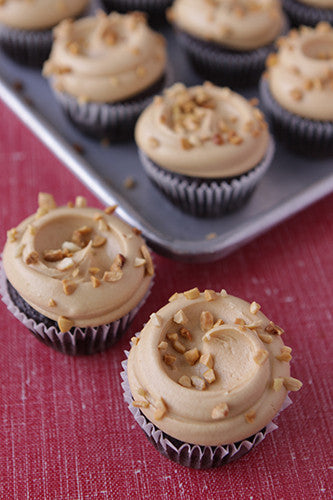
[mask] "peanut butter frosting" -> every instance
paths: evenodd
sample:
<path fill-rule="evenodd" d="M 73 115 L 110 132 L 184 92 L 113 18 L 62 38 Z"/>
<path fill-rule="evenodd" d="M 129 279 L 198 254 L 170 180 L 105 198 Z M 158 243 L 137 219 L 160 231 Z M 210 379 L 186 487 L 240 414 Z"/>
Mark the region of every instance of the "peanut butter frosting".
<path fill-rule="evenodd" d="M 297 0 L 301 3 L 308 5 L 312 7 L 319 8 L 324 8 L 333 9 L 333 1 L 331 0 Z"/>
<path fill-rule="evenodd" d="M 135 138 L 139 148 L 158 165 L 178 174 L 208 178 L 228 177 L 241 174 L 256 166 L 263 158 L 267 150 L 269 139 L 267 125 L 261 112 L 256 106 L 256 101 L 251 102 L 227 88 L 220 88 L 207 82 L 202 86 L 187 88 L 182 84 L 177 84 L 164 91 L 163 96 L 157 96 L 152 104 L 145 109 L 138 120 L 135 131 Z"/>
<path fill-rule="evenodd" d="M 196 287 L 183 293 L 176 293 L 169 299 L 169 303 L 157 312 L 152 314 L 139 336 L 134 338 L 128 361 L 127 371 L 134 406 L 139 407 L 143 414 L 161 430 L 174 438 L 193 444 L 208 445 L 230 444 L 251 436 L 266 426 L 281 408 L 289 390 L 299 390 L 303 383 L 290 376 L 291 348 L 285 346 L 281 338 L 283 330 L 276 325 L 260 312 L 260 305 L 255 302 L 250 303 L 227 294 L 223 289 L 220 294 L 210 290 L 200 293 Z"/>
<path fill-rule="evenodd" d="M 160 79 L 165 72 L 166 60 L 165 40 L 162 36 L 149 28 L 144 14 L 136 12 L 123 15 L 113 12 L 108 16 L 100 10 L 96 16 L 83 18 L 75 22 L 63 21 L 54 31 L 55 39 L 50 57 L 44 67 L 44 75 L 52 76 L 54 87 L 59 91 L 68 93 L 83 101 L 106 102 L 111 103 L 132 97 L 149 87 Z"/>
<path fill-rule="evenodd" d="M 302 26 L 299 30 L 292 30 L 286 37 L 282 37 L 279 41 L 279 49 L 277 54 L 271 54 L 267 60 L 269 88 L 273 96 L 282 107 L 293 113 L 309 119 L 331 121 L 333 120 L 333 27 L 327 23 L 320 23 L 314 28 Z"/>
<path fill-rule="evenodd" d="M 76 16 L 82 13 L 89 3 L 89 0 L 0 0 L 0 22 L 12 28 L 27 30 L 42 30 L 50 28 L 54 26 L 64 19 L 72 16 Z"/>
<path fill-rule="evenodd" d="M 78 196 L 75 205 L 56 207 L 53 197 L 42 193 L 39 197 L 39 207 L 37 212 L 9 231 L 3 255 L 3 263 L 7 278 L 20 295 L 36 310 L 45 316 L 58 322 L 61 331 L 67 331 L 73 326 L 85 327 L 103 325 L 121 318 L 138 305 L 148 291 L 154 270 L 149 252 L 138 232 L 122 221 L 113 213 L 116 207 L 108 207 L 105 211 L 87 207 L 84 198 Z"/>
<path fill-rule="evenodd" d="M 191 35 L 207 41 L 215 42 L 228 48 L 242 51 L 256 49 L 270 43 L 281 33 L 284 23 L 284 17 L 279 0 L 273 0 L 176 0 L 168 12 L 169 20 L 182 30 Z"/>

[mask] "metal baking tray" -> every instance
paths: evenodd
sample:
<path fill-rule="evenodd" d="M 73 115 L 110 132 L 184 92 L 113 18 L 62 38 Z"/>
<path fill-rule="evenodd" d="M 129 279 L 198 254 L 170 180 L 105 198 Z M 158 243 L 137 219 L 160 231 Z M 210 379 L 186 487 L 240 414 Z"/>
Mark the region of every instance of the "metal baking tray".
<path fill-rule="evenodd" d="M 198 218 L 185 214 L 173 205 L 152 185 L 143 172 L 134 143 L 104 146 L 99 142 L 84 136 L 69 122 L 56 102 L 47 82 L 38 70 L 21 67 L 10 60 L 0 52 L 0 97 L 60 160 L 105 204 L 118 204 L 117 214 L 130 224 L 140 228 L 151 247 L 161 254 L 174 258 L 196 261 L 210 261 L 224 256 L 293 214 L 333 191 L 333 159 L 316 160 L 294 156 L 277 143 L 275 158 L 271 167 L 246 205 L 238 211 L 216 218 Z M 177 45 L 171 31 L 165 28 L 168 44 L 169 57 L 175 76 L 175 81 L 182 81 L 187 84 L 196 84 L 202 81 L 195 75 L 184 55 Z M 125 188 L 124 181 L 130 176 L 137 182 L 133 189 Z M 256 95 L 256 90 L 246 92 L 247 97 Z M 16 82 L 23 83 L 23 89 L 18 91 Z M 78 153 L 76 145 L 80 145 L 84 153 Z"/>

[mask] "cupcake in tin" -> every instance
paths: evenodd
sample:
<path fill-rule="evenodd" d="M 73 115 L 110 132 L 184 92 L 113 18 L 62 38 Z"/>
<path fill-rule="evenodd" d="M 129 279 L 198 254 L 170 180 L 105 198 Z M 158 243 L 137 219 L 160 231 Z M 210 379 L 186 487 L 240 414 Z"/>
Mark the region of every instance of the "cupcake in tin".
<path fill-rule="evenodd" d="M 288 391 L 298 391 L 302 385 L 300 381 L 290 376 L 291 348 L 284 345 L 282 338 L 283 330 L 261 313 L 259 304 L 255 302 L 250 303 L 228 294 L 223 290 L 220 294 L 210 290 L 201 293 L 195 288 L 182 293 L 176 293 L 169 299 L 169 303 L 151 316 L 139 336 L 134 337 L 127 363 L 127 374 L 123 373 L 125 397 L 131 411 L 152 442 L 164 455 L 181 464 L 197 468 L 207 468 L 224 464 L 234 460 L 248 451 L 272 429 L 272 420 L 285 405 Z"/>
<path fill-rule="evenodd" d="M 149 177 L 169 199 L 185 211 L 198 216 L 215 216 L 239 207 L 246 201 L 271 163 L 274 150 L 274 145 L 263 116 L 259 109 L 240 95 L 227 88 L 220 88 L 207 82 L 203 85 L 187 88 L 182 84 L 176 84 L 164 92 L 163 96 L 157 96 L 152 104 L 147 107 L 138 119 L 135 130 L 135 137 L 143 167 Z"/>
<path fill-rule="evenodd" d="M 168 12 L 168 18 L 177 30 L 179 41 L 184 48 L 196 69 L 206 78 L 218 84 L 233 86 L 247 86 L 256 84 L 264 68 L 265 60 L 272 48 L 272 44 L 282 33 L 286 28 L 287 21 L 277 0 L 263 0 L 251 2 L 243 0 L 176 0 Z"/>
<path fill-rule="evenodd" d="M 267 61 L 268 70 L 261 82 L 260 88 L 261 98 L 266 114 L 270 119 L 275 132 L 282 141 L 290 148 L 302 154 L 306 154 L 324 156 L 333 154 L 333 28 L 327 23 L 319 23 L 316 28 L 302 27 L 298 30 L 293 30 L 285 37 L 280 40 L 278 53 L 269 57 Z"/>
<path fill-rule="evenodd" d="M 107 137 L 112 140 L 127 138 L 133 133 L 133 128 L 138 115 L 147 104 L 150 97 L 163 88 L 166 76 L 166 56 L 165 41 L 163 37 L 149 28 L 144 15 L 137 12 L 125 15 L 113 13 L 108 16 L 100 10 L 95 16 L 84 18 L 75 22 L 65 21 L 55 29 L 55 39 L 50 57 L 44 66 L 44 75 L 50 77 L 56 97 L 72 121 L 85 133 L 100 138 Z"/>
<path fill-rule="evenodd" d="M 52 28 L 65 18 L 80 16 L 89 4 L 89 0 L 67 0 L 59 2 L 52 0 L 31 0 L 27 1 L 17 0 L 3 0 L 0 4 L 0 46 L 11 58 L 20 63 L 32 66 L 41 66 L 49 55 L 52 43 Z"/>
<path fill-rule="evenodd" d="M 108 207 L 105 211 L 86 207 L 85 198 L 77 197 L 75 205 L 57 207 L 52 196 L 41 193 L 37 212 L 9 231 L 3 254 L 3 268 L 1 274 L 1 292 L 9 310 L 41 341 L 62 352 L 69 354 L 90 354 L 104 350 L 110 346 L 122 335 L 150 290 L 154 270 L 149 251 L 140 236 L 114 214 L 115 207 Z"/>
<path fill-rule="evenodd" d="M 329 22 L 333 24 L 333 0 L 282 0 L 283 6 L 292 23 L 297 26 L 302 25 L 314 26 L 320 22 Z"/>
<path fill-rule="evenodd" d="M 171 5 L 173 0 L 102 0 L 102 3 L 108 12 L 112 10 L 119 12 L 124 13 L 131 11 L 141 11 L 145 12 L 148 16 L 148 21 L 154 24 L 160 24 L 165 21 L 165 12 L 167 8 Z"/>

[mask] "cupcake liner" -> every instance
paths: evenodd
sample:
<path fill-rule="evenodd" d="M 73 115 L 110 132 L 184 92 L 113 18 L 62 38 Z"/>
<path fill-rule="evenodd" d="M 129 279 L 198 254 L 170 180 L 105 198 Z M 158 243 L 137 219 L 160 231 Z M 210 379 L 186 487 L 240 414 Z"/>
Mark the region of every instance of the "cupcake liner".
<path fill-rule="evenodd" d="M 307 25 L 313 27 L 320 22 L 327 22 L 333 25 L 333 9 L 318 8 L 307 5 L 301 3 L 296 0 L 282 0 L 283 7 L 289 18 L 293 26 Z"/>
<path fill-rule="evenodd" d="M 333 121 L 319 121 L 308 119 L 292 113 L 285 109 L 275 100 L 270 91 L 267 79 L 262 78 L 259 86 L 261 102 L 265 111 L 266 116 L 271 123 L 273 131 L 280 140 L 290 149 L 300 154 L 316 157 L 323 157 L 333 155 Z"/>
<path fill-rule="evenodd" d="M 53 37 L 52 34 L 52 30 L 35 31 L 21 30 L 8 27 L 2 24 L 0 27 L 0 46 L 7 55 L 12 59 L 21 64 L 34 67 L 41 67 L 43 63 L 48 57 L 51 49 Z"/>
<path fill-rule="evenodd" d="M 258 81 L 265 68 L 265 62 L 268 55 L 276 49 L 274 43 L 249 51 L 242 51 L 230 50 L 212 42 L 207 42 L 194 37 L 178 29 L 176 35 L 180 44 L 186 51 L 195 69 L 207 79 L 219 85 L 225 85 L 233 87 L 243 87 L 255 85 Z M 289 24 L 286 19 L 282 34 L 286 33 L 289 29 Z"/>
<path fill-rule="evenodd" d="M 131 11 L 143 11 L 148 13 L 148 19 L 150 23 L 156 24 L 160 24 L 165 22 L 165 10 L 171 5 L 173 0 L 102 0 L 102 3 L 108 12 L 114 10 L 121 13 L 125 13 Z"/>
<path fill-rule="evenodd" d="M 130 389 L 127 376 L 127 359 L 121 363 L 123 370 L 121 373 L 123 393 L 124 399 L 135 420 L 144 432 L 149 440 L 162 455 L 181 465 L 197 469 L 206 469 L 220 466 L 234 461 L 247 453 L 263 440 L 268 434 L 279 427 L 273 422 L 268 423 L 265 428 L 259 431 L 254 435 L 244 440 L 229 445 L 209 446 L 196 445 L 179 441 L 167 435 L 146 418 L 140 410 L 132 405 L 133 400 Z M 287 396 L 279 413 L 274 418 L 292 403 L 289 397 Z M 129 351 L 125 351 L 126 356 L 128 359 Z"/>
<path fill-rule="evenodd" d="M 58 101 L 69 118 L 79 130 L 88 135 L 98 139 L 108 138 L 112 141 L 117 141 L 128 140 L 132 138 L 135 124 L 138 117 L 145 107 L 149 104 L 152 97 L 173 82 L 173 73 L 171 68 L 168 68 L 164 77 L 144 91 L 129 100 L 115 103 L 79 102 L 75 97 L 63 92 L 54 90 L 55 96 Z"/>
<path fill-rule="evenodd" d="M 18 308 L 9 295 L 6 276 L 1 257 L 0 260 L 0 295 L 7 308 L 25 327 L 29 329 L 38 340 L 58 351 L 64 354 L 73 355 L 89 355 L 104 351 L 116 343 L 125 332 L 141 307 L 149 296 L 154 280 L 152 280 L 149 288 L 146 294 L 139 304 L 127 314 L 114 322 L 96 327 L 87 327 L 85 328 L 73 327 L 69 332 L 61 333 L 56 326 L 48 326 L 42 322 L 38 322 L 28 316 Z"/>
<path fill-rule="evenodd" d="M 184 211 L 196 216 L 205 217 L 213 217 L 237 209 L 247 200 L 254 190 L 256 186 L 271 164 L 275 149 L 274 140 L 270 138 L 269 146 L 266 154 L 262 161 L 254 168 L 248 172 L 240 176 L 227 179 L 201 179 L 177 174 L 166 170 L 160 167 L 147 157 L 145 153 L 139 149 L 139 154 L 142 164 L 147 175 L 157 186 L 167 198 Z"/>

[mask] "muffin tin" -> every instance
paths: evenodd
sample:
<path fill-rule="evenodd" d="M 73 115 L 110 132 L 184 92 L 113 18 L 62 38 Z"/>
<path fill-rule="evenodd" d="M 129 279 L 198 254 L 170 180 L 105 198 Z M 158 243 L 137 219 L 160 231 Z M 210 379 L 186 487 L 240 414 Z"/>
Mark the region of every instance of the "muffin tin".
<path fill-rule="evenodd" d="M 329 193 L 333 190 L 333 158 L 316 160 L 297 156 L 285 150 L 282 145 L 276 143 L 276 153 L 271 167 L 246 205 L 238 211 L 216 218 L 197 218 L 183 213 L 162 196 L 144 175 L 134 142 L 106 145 L 88 138 L 77 131 L 64 115 L 55 100 L 48 83 L 38 71 L 15 64 L 0 52 L 0 97 L 17 115 L 50 149 L 65 165 L 76 176 L 105 204 L 119 204 L 117 212 L 125 221 L 140 228 L 153 249 L 166 256 L 196 261 L 210 261 L 226 255 L 241 245 Z M 198 83 L 202 81 L 193 71 L 183 53 L 177 45 L 171 30 L 165 27 L 164 32 L 168 40 L 168 48 L 176 81 L 182 81 L 188 85 Z M 257 88 L 243 92 L 246 97 L 257 96 Z M 129 189 L 130 180 L 134 180 L 135 186 Z"/>

